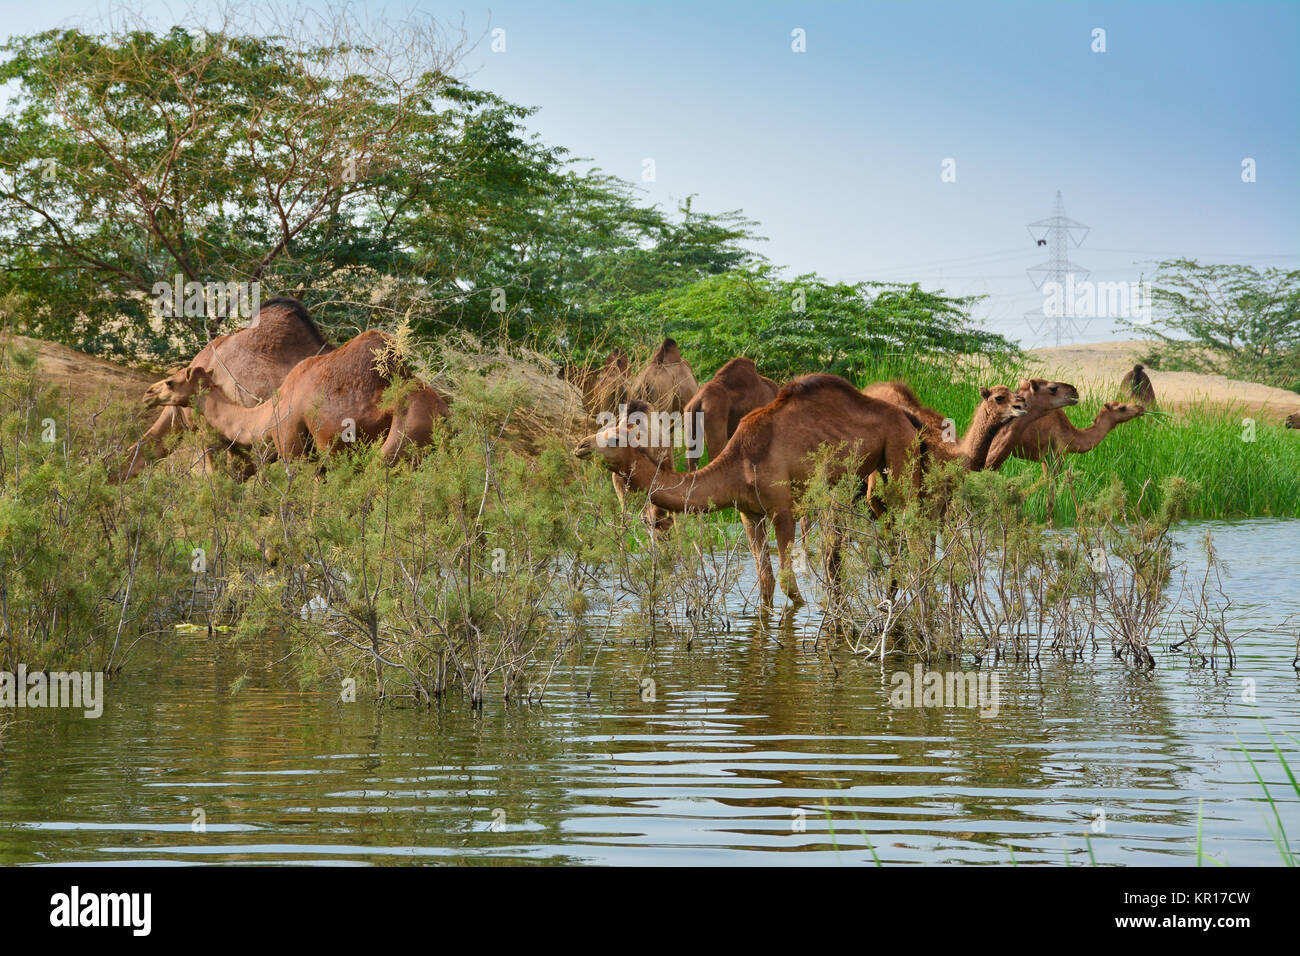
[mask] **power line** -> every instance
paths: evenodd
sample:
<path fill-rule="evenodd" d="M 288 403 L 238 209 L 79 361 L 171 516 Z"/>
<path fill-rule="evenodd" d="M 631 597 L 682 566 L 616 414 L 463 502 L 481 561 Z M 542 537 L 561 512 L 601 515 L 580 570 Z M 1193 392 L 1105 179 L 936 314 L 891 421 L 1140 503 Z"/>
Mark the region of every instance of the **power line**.
<path fill-rule="evenodd" d="M 1049 260 L 1037 266 L 1030 267 L 1026 272 L 1036 289 L 1042 289 L 1047 282 L 1057 283 L 1057 290 L 1064 290 L 1071 276 L 1080 276 L 1085 281 L 1090 274 L 1088 270 L 1070 261 L 1068 254 L 1071 242 L 1076 248 L 1080 246 L 1090 230 L 1087 226 L 1065 216 L 1062 197 L 1059 189 L 1056 194 L 1055 211 L 1053 215 L 1027 225 L 1027 229 L 1040 246 L 1048 246 Z M 1072 337 L 1074 333 L 1082 333 L 1088 320 L 1079 325 L 1074 316 L 1065 314 L 1074 310 L 1062 308 L 1058 315 L 1048 316 L 1041 307 L 1037 312 L 1024 312 L 1024 317 L 1035 334 L 1040 334 L 1052 325 L 1056 344 L 1061 346 L 1063 337 Z"/>

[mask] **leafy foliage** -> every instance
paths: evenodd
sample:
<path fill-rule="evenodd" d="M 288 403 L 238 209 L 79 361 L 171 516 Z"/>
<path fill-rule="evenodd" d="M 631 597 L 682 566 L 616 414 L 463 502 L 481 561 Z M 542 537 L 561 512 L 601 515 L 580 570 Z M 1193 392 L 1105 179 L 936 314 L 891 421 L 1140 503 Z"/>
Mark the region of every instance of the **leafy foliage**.
<path fill-rule="evenodd" d="M 1160 344 L 1145 360 L 1154 367 L 1220 374 L 1300 391 L 1300 270 L 1260 269 L 1244 265 L 1201 264 L 1193 259 L 1161 261 L 1152 297 L 1163 313 L 1152 325 L 1127 324 L 1160 339 Z"/>
<path fill-rule="evenodd" d="M 810 274 L 783 281 L 770 267 L 760 266 L 704 278 L 694 283 L 605 304 L 623 340 L 648 340 L 669 331 L 690 356 L 698 374 L 706 376 L 735 355 L 749 356 L 770 377 L 782 381 L 800 374 L 823 370 L 857 380 L 887 357 L 925 354 L 940 359 L 965 353 L 1014 354 L 1015 346 L 1003 337 L 974 328 L 968 310 L 975 300 L 924 291 L 916 285 L 874 283 L 832 283 Z"/>

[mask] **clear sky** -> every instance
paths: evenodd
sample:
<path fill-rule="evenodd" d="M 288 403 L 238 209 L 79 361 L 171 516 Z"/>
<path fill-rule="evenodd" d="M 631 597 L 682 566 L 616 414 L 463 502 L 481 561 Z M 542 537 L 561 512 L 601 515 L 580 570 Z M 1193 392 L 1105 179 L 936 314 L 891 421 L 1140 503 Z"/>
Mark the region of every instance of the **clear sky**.
<path fill-rule="evenodd" d="M 741 209 L 760 223 L 760 252 L 794 272 L 815 271 L 831 279 L 906 279 L 958 294 L 989 294 L 975 314 L 989 327 L 1031 344 L 1044 344 L 1021 317 L 1043 301 L 1024 271 L 1047 258 L 1025 226 L 1050 214 L 1059 188 L 1068 215 L 1092 228 L 1072 258 L 1100 281 L 1135 280 L 1154 258 L 1178 256 L 1300 269 L 1300 1 L 1283 2 L 1004 2 L 818 3 L 732 2 L 424 2 L 361 3 L 394 19 L 413 9 L 460 21 L 481 42 L 465 63 L 470 82 L 539 109 L 532 126 L 541 136 L 642 187 L 648 201 L 669 205 L 691 194 L 705 210 Z M 107 6 L 51 0 L 30 5 L 1 0 L 0 33 L 23 33 L 96 18 Z M 1097 319 L 1073 337 L 1081 341 L 1115 337 L 1108 320 Z M 143 3 L 162 19 L 187 21 L 187 6 Z M 1242 182 L 1242 160 L 1256 162 L 1256 182 Z M 505 52 L 491 51 L 494 28 L 505 30 Z M 940 179 L 945 159 L 955 161 L 956 182 Z M 791 50 L 796 28 L 805 31 L 806 53 Z M 1096 28 L 1105 30 L 1105 53 L 1092 52 Z M 646 158 L 655 161 L 655 182 L 641 181 Z"/>

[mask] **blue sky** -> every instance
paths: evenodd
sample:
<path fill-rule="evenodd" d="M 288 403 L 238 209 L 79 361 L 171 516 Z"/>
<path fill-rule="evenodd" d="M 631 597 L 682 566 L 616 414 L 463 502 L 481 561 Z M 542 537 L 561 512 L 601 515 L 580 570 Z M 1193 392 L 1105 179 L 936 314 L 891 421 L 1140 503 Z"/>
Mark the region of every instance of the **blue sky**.
<path fill-rule="evenodd" d="M 707 210 L 741 209 L 760 223 L 761 253 L 793 272 L 815 271 L 832 279 L 904 279 L 961 294 L 989 294 L 975 314 L 991 329 L 1040 345 L 1021 315 L 1042 303 L 1024 270 L 1046 258 L 1024 226 L 1051 213 L 1058 188 L 1068 215 L 1092 228 L 1072 257 L 1100 281 L 1134 280 L 1153 258 L 1178 256 L 1300 269 L 1300 2 L 957 3 L 562 2 L 395 2 L 360 4 L 396 19 L 412 8 L 459 21 L 481 42 L 464 64 L 472 83 L 539 110 L 532 125 L 542 137 L 643 188 L 647 201 L 671 204 L 691 194 Z M 3 30 L 14 34 L 94 18 L 101 7 L 51 0 L 38 5 L 4 4 Z M 1107 320 L 1097 319 L 1073 337 L 1081 341 L 1116 337 Z M 147 2 L 145 9 L 171 21 L 188 7 Z M 1257 181 L 1243 184 L 1240 165 L 1246 156 L 1256 160 Z M 505 29 L 505 52 L 492 53 L 490 30 Z M 1105 29 L 1106 53 L 1092 53 L 1093 29 Z M 805 30 L 807 52 L 793 53 L 791 31 Z M 941 182 L 941 163 L 955 160 L 956 182 Z M 656 181 L 641 181 L 646 158 L 654 160 Z"/>

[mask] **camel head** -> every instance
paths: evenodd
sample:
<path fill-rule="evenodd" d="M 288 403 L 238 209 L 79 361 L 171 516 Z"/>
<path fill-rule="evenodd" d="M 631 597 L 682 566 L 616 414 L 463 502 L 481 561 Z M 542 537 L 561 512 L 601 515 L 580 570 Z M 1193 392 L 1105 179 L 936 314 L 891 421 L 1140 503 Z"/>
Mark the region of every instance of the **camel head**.
<path fill-rule="evenodd" d="M 1018 392 L 1014 392 L 1005 386 L 997 385 L 990 387 L 980 388 L 980 394 L 983 404 L 992 412 L 994 421 L 1000 423 L 1025 414 L 1028 410 L 1028 404 L 1026 398 Z"/>
<path fill-rule="evenodd" d="M 1287 428 L 1300 429 L 1300 411 L 1289 415 L 1285 420 L 1285 425 Z"/>
<path fill-rule="evenodd" d="M 1145 406 L 1135 403 L 1107 402 L 1099 414 L 1099 418 L 1104 416 L 1110 419 L 1114 424 L 1118 424 L 1130 421 L 1144 414 Z"/>
<path fill-rule="evenodd" d="M 1070 384 L 1040 379 L 1023 379 L 1019 385 L 1018 392 L 1026 398 L 1029 411 L 1041 413 L 1077 404 L 1080 398 L 1076 388 Z"/>
<path fill-rule="evenodd" d="M 144 398 L 146 407 L 175 406 L 185 406 L 194 394 L 202 388 L 213 388 L 212 374 L 206 369 L 192 366 L 175 370 L 166 378 L 154 383 L 146 390 Z"/>
<path fill-rule="evenodd" d="M 643 438 L 635 425 L 629 425 L 625 419 L 582 439 L 575 448 L 574 453 L 579 459 L 600 458 L 610 470 L 620 474 L 630 474 L 638 458 L 647 456 Z"/>

